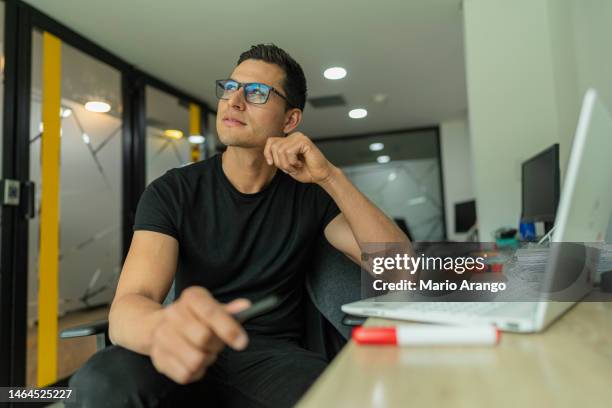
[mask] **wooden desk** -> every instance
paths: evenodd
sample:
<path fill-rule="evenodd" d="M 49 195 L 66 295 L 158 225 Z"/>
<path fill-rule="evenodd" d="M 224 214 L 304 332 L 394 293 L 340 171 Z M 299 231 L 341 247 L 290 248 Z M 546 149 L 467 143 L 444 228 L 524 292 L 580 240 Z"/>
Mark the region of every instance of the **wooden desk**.
<path fill-rule="evenodd" d="M 500 344 L 494 347 L 460 348 L 402 348 L 379 346 L 358 346 L 352 342 L 348 344 L 298 404 L 299 408 L 314 407 L 485 407 L 489 408 L 508 407 L 518 408 L 527 407 L 612 407 L 612 302 L 585 302 L 577 305 L 544 332 L 537 334 L 516 334 L 504 333 Z M 411 324 L 372 318 L 365 325 Z"/>

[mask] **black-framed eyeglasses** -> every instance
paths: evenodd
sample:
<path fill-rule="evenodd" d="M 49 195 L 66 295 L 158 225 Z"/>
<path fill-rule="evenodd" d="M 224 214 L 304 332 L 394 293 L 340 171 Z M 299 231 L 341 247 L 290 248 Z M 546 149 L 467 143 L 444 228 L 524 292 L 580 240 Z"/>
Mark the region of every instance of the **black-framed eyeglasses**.
<path fill-rule="evenodd" d="M 274 87 L 261 83 L 243 83 L 230 79 L 223 79 L 221 80 L 216 80 L 216 94 L 217 98 L 226 100 L 230 99 L 233 94 L 241 88 L 243 89 L 245 100 L 250 103 L 257 104 L 265 104 L 268 100 L 271 92 L 273 92 L 286 101 L 289 106 L 294 107 L 295 105 L 290 102 L 287 97 L 277 91 Z"/>

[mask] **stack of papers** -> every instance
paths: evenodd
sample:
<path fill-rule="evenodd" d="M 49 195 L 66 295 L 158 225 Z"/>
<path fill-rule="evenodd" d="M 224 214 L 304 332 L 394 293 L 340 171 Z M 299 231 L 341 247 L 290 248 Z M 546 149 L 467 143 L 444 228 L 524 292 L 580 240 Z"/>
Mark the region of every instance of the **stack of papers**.
<path fill-rule="evenodd" d="M 608 271 L 612 271 L 612 244 L 604 244 L 601 250 L 599 262 L 598 261 L 597 273 L 598 275 L 604 272 Z"/>
<path fill-rule="evenodd" d="M 540 247 L 531 247 L 518 249 L 515 253 L 511 264 L 505 271 L 509 280 L 513 282 L 513 286 L 522 288 L 529 287 L 535 284 L 539 284 L 542 280 L 545 270 L 549 254 L 549 248 L 538 246 Z"/>
<path fill-rule="evenodd" d="M 537 272 L 544 272 L 546 264 L 548 259 L 549 253 L 549 248 L 543 248 L 528 248 L 520 249 L 516 251 L 516 257 L 518 266 L 524 271 Z"/>
<path fill-rule="evenodd" d="M 530 281 L 535 280 L 536 276 L 544 273 L 549 255 L 549 248 L 537 247 L 518 249 L 515 254 L 515 258 L 514 273 L 516 277 L 520 276 L 522 280 Z M 601 249 L 597 266 L 596 277 L 595 281 L 598 281 L 602 272 L 612 271 L 612 244 L 604 244 Z"/>

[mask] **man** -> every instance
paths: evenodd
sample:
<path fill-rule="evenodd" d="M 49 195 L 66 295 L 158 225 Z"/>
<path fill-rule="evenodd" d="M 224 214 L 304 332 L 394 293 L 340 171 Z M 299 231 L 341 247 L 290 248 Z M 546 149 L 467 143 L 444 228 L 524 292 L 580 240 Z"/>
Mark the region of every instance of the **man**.
<path fill-rule="evenodd" d="M 323 234 L 330 244 L 358 263 L 364 242 L 408 242 L 406 237 L 391 220 L 365 198 L 334 165 L 330 163 L 307 136 L 295 130 L 301 121 L 306 98 L 306 81 L 300 65 L 275 45 L 258 45 L 243 53 L 229 79 L 217 81 L 218 108 L 216 125 L 220 139 L 228 148 L 223 154 L 204 161 L 170 171 L 149 185 L 139 201 L 134 228 L 135 232 L 109 315 L 109 334 L 114 346 L 96 354 L 71 380 L 84 405 L 176 405 L 179 399 L 198 398 L 202 405 L 218 403 L 238 407 L 281 407 L 294 405 L 328 364 L 323 357 L 299 346 L 302 325 L 303 270 L 314 243 Z M 249 306 L 249 300 L 255 300 L 274 293 L 281 301 L 274 310 L 241 325 L 230 315 Z M 178 299 L 165 309 L 160 305 L 175 278 Z"/>

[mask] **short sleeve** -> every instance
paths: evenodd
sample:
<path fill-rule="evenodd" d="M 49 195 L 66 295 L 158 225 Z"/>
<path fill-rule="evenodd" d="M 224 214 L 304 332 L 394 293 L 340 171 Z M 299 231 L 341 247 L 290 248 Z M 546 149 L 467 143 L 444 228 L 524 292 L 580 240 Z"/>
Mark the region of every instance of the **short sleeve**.
<path fill-rule="evenodd" d="M 148 185 L 140 197 L 135 216 L 135 220 L 133 230 L 145 230 L 157 232 L 172 236 L 178 240 L 179 238 L 179 229 L 181 213 L 178 189 L 178 184 L 172 182 L 174 178 L 170 172 L 168 172 Z"/>
<path fill-rule="evenodd" d="M 318 186 L 316 186 L 315 191 L 316 208 L 318 209 L 320 216 L 322 229 L 325 229 L 330 222 L 341 212 L 333 199 L 329 195 L 325 190 Z"/>

